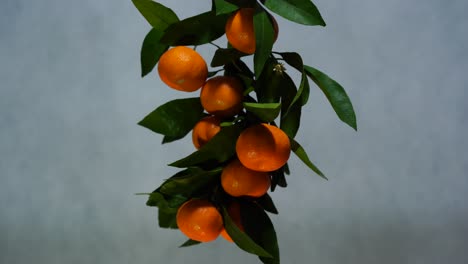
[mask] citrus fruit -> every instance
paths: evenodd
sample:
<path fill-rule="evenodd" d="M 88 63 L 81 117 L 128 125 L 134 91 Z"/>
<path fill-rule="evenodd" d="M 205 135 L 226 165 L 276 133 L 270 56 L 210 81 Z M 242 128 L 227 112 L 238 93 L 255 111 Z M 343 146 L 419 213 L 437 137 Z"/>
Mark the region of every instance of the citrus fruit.
<path fill-rule="evenodd" d="M 268 124 L 262 123 L 250 127 L 242 131 L 236 142 L 236 153 L 241 163 L 246 167 L 252 170 L 265 172 L 274 171 L 285 165 L 289 158 L 290 154 L 290 142 L 288 136 L 280 128 Z"/>
<path fill-rule="evenodd" d="M 207 112 L 213 115 L 221 117 L 230 117 L 239 113 L 242 109 L 243 90 L 242 83 L 234 77 L 228 76 L 217 76 L 208 80 L 203 86 L 200 95 L 201 104 Z"/>
<path fill-rule="evenodd" d="M 229 215 L 238 228 L 242 231 L 244 231 L 244 226 L 243 228 L 241 217 L 240 204 L 236 202 L 232 202 L 229 206 L 227 210 Z M 230 236 L 227 232 L 225 228 L 224 227 L 221 233 L 221 236 L 225 239 L 230 242 L 233 242 L 232 238 Z"/>
<path fill-rule="evenodd" d="M 202 147 L 205 144 L 221 130 L 220 124 L 221 120 L 214 116 L 209 116 L 200 120 L 194 127 L 192 133 L 192 141 L 195 147 L 198 149 Z"/>
<path fill-rule="evenodd" d="M 190 238 L 190 239 L 202 242 L 208 242 L 216 239 L 219 235 L 223 228 L 223 223 L 222 216 L 214 205 L 207 200 L 201 199 L 191 199 L 183 204 L 178 210 L 176 217 L 177 225 L 180 231 Z"/>
<path fill-rule="evenodd" d="M 266 172 L 254 171 L 243 166 L 239 160 L 235 159 L 228 164 L 223 170 L 221 176 L 221 184 L 225 192 L 232 196 L 236 197 L 243 196 L 260 197 L 264 195 L 268 190 L 270 186 L 271 182 L 270 175 Z"/>
<path fill-rule="evenodd" d="M 158 72 L 161 80 L 171 88 L 181 91 L 192 92 L 198 90 L 203 85 L 206 80 L 208 73 L 207 65 L 205 61 L 197 52 L 190 48 L 183 46 L 177 46 L 166 51 L 160 58 L 158 65 Z"/>
<path fill-rule="evenodd" d="M 255 12 L 255 8 L 241 8 L 229 17 L 226 24 L 225 28 L 226 36 L 230 44 L 236 49 L 244 53 L 248 54 L 252 54 L 255 52 L 256 46 L 253 18 Z M 278 34 L 278 25 L 274 17 L 270 16 L 272 20 L 275 33 L 274 40 L 276 41 Z"/>

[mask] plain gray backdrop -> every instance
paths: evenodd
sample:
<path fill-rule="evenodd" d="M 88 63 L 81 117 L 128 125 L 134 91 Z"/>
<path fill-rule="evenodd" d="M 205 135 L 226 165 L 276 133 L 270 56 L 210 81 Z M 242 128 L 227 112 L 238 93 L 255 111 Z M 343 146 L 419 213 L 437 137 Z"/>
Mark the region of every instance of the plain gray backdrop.
<path fill-rule="evenodd" d="M 309 103 L 305 109 L 298 138 L 314 161 L 331 180 L 325 181 L 316 176 L 295 158 L 291 158 L 292 175 L 288 177 L 289 187 L 271 193 L 281 214 L 272 217 L 278 235 L 283 263 L 361 264 L 382 263 L 468 263 L 468 143 L 468 93 L 468 2 L 464 0 L 340 0 L 314 0 L 328 25 L 324 28 L 301 26 L 276 16 L 281 30 L 274 50 L 300 52 L 306 63 L 327 73 L 345 87 L 355 107 L 358 123 L 358 133 L 340 122 L 320 90 L 313 86 Z M 139 54 L 142 41 L 150 27 L 129 0 L 72 1 L 54 0 L 0 0 L 0 263 L 246 263 L 259 263 L 257 258 L 222 240 L 190 248 L 177 248 L 185 239 L 181 232 L 157 228 L 156 210 L 145 206 L 146 197 L 133 194 L 151 191 L 176 171 L 167 164 L 194 151 L 188 136 L 180 142 L 161 146 L 161 136 L 137 125 L 138 121 L 160 104 L 173 99 L 198 95 L 177 92 L 163 85 L 155 72 L 144 78 L 140 77 Z M 166 1 L 160 1 L 169 6 L 182 18 L 210 9 L 210 1 Z M 209 45 L 198 48 L 208 62 L 215 49 Z M 225 38 L 216 42 L 224 46 Z M 293 69 L 289 71 L 297 79 Z"/>

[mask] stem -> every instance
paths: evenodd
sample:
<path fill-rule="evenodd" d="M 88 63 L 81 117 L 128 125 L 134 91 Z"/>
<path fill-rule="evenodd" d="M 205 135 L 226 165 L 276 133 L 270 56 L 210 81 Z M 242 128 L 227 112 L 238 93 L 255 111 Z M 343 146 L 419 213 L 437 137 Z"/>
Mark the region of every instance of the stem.
<path fill-rule="evenodd" d="M 221 49 L 221 47 L 216 44 L 212 42 L 209 42 L 210 44 L 218 48 L 219 49 Z"/>

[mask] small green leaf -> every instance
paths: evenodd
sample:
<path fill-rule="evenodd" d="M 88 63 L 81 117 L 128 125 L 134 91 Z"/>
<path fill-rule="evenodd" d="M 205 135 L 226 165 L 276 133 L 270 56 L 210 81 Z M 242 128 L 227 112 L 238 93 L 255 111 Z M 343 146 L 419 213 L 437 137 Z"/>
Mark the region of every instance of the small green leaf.
<path fill-rule="evenodd" d="M 240 230 L 234 222 L 229 215 L 227 210 L 223 206 L 222 212 L 224 223 L 225 228 L 227 232 L 237 246 L 243 250 L 249 253 L 254 254 L 258 256 L 267 257 L 271 258 L 272 256 L 260 246 L 255 243 L 246 233 Z"/>
<path fill-rule="evenodd" d="M 256 40 L 256 48 L 254 56 L 254 69 L 255 75 L 258 79 L 264 67 L 264 66 L 271 54 L 272 49 L 274 41 L 274 27 L 269 14 L 259 5 L 257 5 L 255 11 L 253 20 L 255 36 Z"/>
<path fill-rule="evenodd" d="M 155 28 L 161 31 L 165 30 L 168 26 L 175 22 L 179 21 L 177 15 L 169 8 L 157 2 L 149 0 L 131 0 L 135 6 L 145 18 L 153 28 Z"/>
<path fill-rule="evenodd" d="M 217 49 L 215 53 L 211 62 L 211 67 L 216 67 L 225 65 L 234 61 L 244 56 L 246 56 L 249 54 L 245 54 L 233 48 L 229 48 L 225 49 L 221 48 Z"/>
<path fill-rule="evenodd" d="M 174 195 L 178 195 L 186 197 L 191 197 L 195 193 L 204 187 L 217 181 L 222 170 L 221 168 L 213 169 L 215 170 L 206 171 L 200 168 L 193 167 L 195 168 L 189 168 L 179 173 L 167 180 L 161 185 L 160 190 L 161 193 L 174 196 Z"/>
<path fill-rule="evenodd" d="M 142 120 L 138 124 L 160 134 L 167 136 L 165 142 L 183 137 L 192 130 L 192 129 L 199 120 L 205 116 L 203 108 L 198 97 L 194 98 L 178 99 L 166 103 L 160 106 L 148 115 Z"/>
<path fill-rule="evenodd" d="M 161 228 L 165 228 L 176 229 L 178 228 L 176 220 L 177 210 L 178 209 L 165 209 L 159 208 L 158 211 L 158 223 Z"/>
<path fill-rule="evenodd" d="M 235 149 L 236 141 L 241 131 L 241 127 L 238 125 L 234 125 L 226 127 L 222 127 L 220 131 L 207 143 L 197 151 L 182 159 L 169 164 L 169 166 L 177 167 L 181 168 L 186 167 L 196 166 L 205 163 L 213 165 L 224 162 L 231 158 L 235 153 Z"/>
<path fill-rule="evenodd" d="M 246 233 L 259 245 L 267 251 L 273 256 L 269 258 L 265 257 L 260 257 L 261 261 L 266 264 L 279 264 L 280 260 L 278 243 L 275 230 L 273 225 L 269 217 L 265 212 L 258 204 L 246 202 L 241 204 L 241 212 L 242 222 L 244 226 Z"/>
<path fill-rule="evenodd" d="M 301 114 L 302 110 L 300 104 L 292 104 L 293 101 L 297 94 L 297 90 L 295 85 L 292 79 L 287 73 L 283 72 L 281 83 L 282 91 L 281 99 L 282 105 L 281 115 L 280 122 L 280 127 L 289 137 L 294 138 L 299 130 Z"/>
<path fill-rule="evenodd" d="M 259 103 L 243 102 L 244 108 L 253 113 L 264 122 L 269 122 L 274 121 L 279 114 L 281 109 L 281 103 Z"/>
<path fill-rule="evenodd" d="M 296 141 L 294 139 L 290 138 L 291 146 L 292 151 L 296 154 L 297 157 L 313 171 L 320 176 L 325 179 L 328 180 L 328 178 L 311 162 L 307 154 L 301 145 Z"/>
<path fill-rule="evenodd" d="M 274 214 L 278 214 L 278 211 L 270 195 L 266 194 L 256 200 L 256 201 L 264 210 Z"/>
<path fill-rule="evenodd" d="M 214 0 L 215 5 L 216 15 L 225 14 L 231 13 L 239 8 L 239 7 L 227 1 L 223 0 Z"/>
<path fill-rule="evenodd" d="M 146 36 L 143 42 L 141 50 L 141 63 L 142 77 L 143 77 L 153 70 L 158 61 L 161 56 L 168 48 L 168 46 L 159 42 L 163 34 L 161 30 L 153 28 Z"/>
<path fill-rule="evenodd" d="M 352 104 L 350 100 L 343 87 L 325 74 L 318 70 L 312 67 L 305 65 L 304 67 L 307 74 L 317 85 L 322 91 L 325 95 L 335 111 L 338 116 L 342 121 L 350 126 L 357 131 L 356 116 Z"/>
<path fill-rule="evenodd" d="M 281 52 L 280 54 L 286 63 L 293 67 L 297 70 L 302 73 L 303 71 L 303 61 L 301 57 L 298 53 L 294 52 Z"/>
<path fill-rule="evenodd" d="M 161 42 L 172 46 L 185 45 L 200 45 L 208 43 L 217 39 L 225 33 L 225 24 L 229 15 L 216 15 L 215 12 L 209 11 L 183 20 L 173 24 L 166 29 L 161 41 Z"/>
<path fill-rule="evenodd" d="M 193 245 L 197 245 L 201 243 L 202 242 L 198 241 L 195 240 L 190 239 L 188 240 L 181 245 L 180 244 L 179 248 L 193 246 Z"/>
<path fill-rule="evenodd" d="M 319 25 L 324 26 L 326 25 L 319 11 L 315 5 L 309 0 L 265 0 L 264 5 L 269 9 L 279 15 L 289 20 L 300 24 L 309 25 Z"/>

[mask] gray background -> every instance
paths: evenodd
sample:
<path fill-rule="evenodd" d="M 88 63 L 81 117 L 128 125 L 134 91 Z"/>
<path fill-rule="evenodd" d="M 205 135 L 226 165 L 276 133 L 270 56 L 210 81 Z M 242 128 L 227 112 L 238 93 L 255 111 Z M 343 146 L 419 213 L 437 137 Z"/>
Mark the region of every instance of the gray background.
<path fill-rule="evenodd" d="M 354 104 L 358 119 L 357 133 L 339 121 L 321 92 L 314 87 L 298 137 L 313 160 L 331 180 L 327 182 L 314 175 L 293 157 L 288 189 L 280 189 L 272 194 L 281 214 L 272 217 L 278 234 L 283 263 L 468 263 L 468 188 L 467 114 L 468 30 L 468 1 L 404 0 L 315 0 L 328 24 L 325 28 L 300 26 L 277 17 L 281 31 L 275 49 L 279 51 L 297 51 L 303 55 L 305 62 L 326 72 L 345 87 Z M 149 26 L 129 0 L 76 1 L 50 0 L 37 1 L 0 0 L 0 263 L 258 263 L 257 259 L 221 239 L 209 244 L 183 249 L 176 247 L 186 239 L 178 231 L 158 229 L 156 221 L 156 210 L 144 206 L 145 198 L 134 193 L 151 191 L 176 170 L 165 165 L 193 151 L 190 140 L 160 146 L 161 137 L 137 125 L 138 121 L 157 106 L 171 99 L 189 96 L 165 87 L 155 73 L 141 80 L 139 65 L 139 49 Z M 207 10 L 210 1 L 165 1 L 182 18 Z M 208 61 L 215 48 L 208 46 L 199 49 Z"/>

